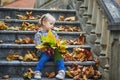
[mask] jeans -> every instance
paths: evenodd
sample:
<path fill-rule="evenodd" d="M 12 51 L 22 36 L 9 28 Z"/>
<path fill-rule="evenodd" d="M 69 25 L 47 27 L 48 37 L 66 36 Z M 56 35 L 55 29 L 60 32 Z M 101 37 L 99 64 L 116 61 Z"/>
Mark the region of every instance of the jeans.
<path fill-rule="evenodd" d="M 45 64 L 48 60 L 52 59 L 52 57 L 48 55 L 44 52 L 42 52 L 40 59 L 35 69 L 35 71 L 42 71 L 43 68 Z M 57 67 L 58 65 L 58 70 L 64 70 L 65 72 L 64 60 L 60 60 L 56 61 Z"/>

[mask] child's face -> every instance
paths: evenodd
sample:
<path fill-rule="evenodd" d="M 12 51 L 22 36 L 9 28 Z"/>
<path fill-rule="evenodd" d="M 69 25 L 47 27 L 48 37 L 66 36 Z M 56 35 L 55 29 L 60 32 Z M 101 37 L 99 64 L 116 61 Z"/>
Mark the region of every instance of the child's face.
<path fill-rule="evenodd" d="M 43 28 L 46 30 L 51 30 L 54 26 L 55 22 L 51 19 L 49 19 L 43 22 Z"/>

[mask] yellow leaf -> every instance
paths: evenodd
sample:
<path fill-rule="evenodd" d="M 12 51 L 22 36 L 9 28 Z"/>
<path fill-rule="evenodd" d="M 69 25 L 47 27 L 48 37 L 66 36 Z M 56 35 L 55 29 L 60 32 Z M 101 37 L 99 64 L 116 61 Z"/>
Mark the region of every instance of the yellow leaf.
<path fill-rule="evenodd" d="M 48 47 L 47 46 L 39 45 L 37 46 L 36 47 L 36 48 L 43 51 L 47 49 Z"/>
<path fill-rule="evenodd" d="M 56 42 L 56 38 L 55 35 L 50 31 L 52 30 L 49 30 L 47 36 L 46 37 L 47 39 L 51 39 L 55 42 Z"/>

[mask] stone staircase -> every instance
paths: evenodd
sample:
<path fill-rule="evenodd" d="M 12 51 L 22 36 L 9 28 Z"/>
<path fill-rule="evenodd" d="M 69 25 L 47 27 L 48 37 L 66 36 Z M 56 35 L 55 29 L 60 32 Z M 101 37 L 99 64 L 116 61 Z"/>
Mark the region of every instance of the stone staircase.
<path fill-rule="evenodd" d="M 20 56 L 21 55 L 24 55 L 27 51 L 28 50 L 35 51 L 36 53 L 35 45 L 33 44 L 15 44 L 14 41 L 19 38 L 22 38 L 27 36 L 31 38 L 34 38 L 35 31 L 24 31 L 6 30 L 0 30 L 0 40 L 1 40 L 5 41 L 1 44 L 0 45 L 0 76 L 2 76 L 6 74 L 8 74 L 12 77 L 8 80 L 24 80 L 23 77 L 24 72 L 26 72 L 29 67 L 30 67 L 34 69 L 35 65 L 36 67 L 37 62 L 32 62 L 34 61 L 28 62 L 21 61 L 15 60 L 11 61 L 7 61 L 6 58 L 8 54 L 18 52 Z M 33 13 L 33 15 L 41 15 L 45 13 L 49 13 L 51 14 L 58 20 L 59 16 L 62 15 L 66 17 L 72 16 L 76 16 L 76 12 L 75 10 L 51 10 L 41 9 L 43 10 L 35 9 L 24 9 L 6 8 L 0 8 L 0 21 L 4 21 L 5 22 L 10 26 L 19 26 L 23 23 L 21 22 L 26 22 L 33 23 L 37 25 L 38 21 L 36 20 L 23 20 L 17 19 L 17 16 L 18 14 L 23 15 L 27 12 L 25 11 L 32 11 Z M 52 71 L 57 72 L 57 70 L 56 66 L 53 62 L 49 61 L 50 62 L 47 62 L 43 70 L 43 76 L 42 80 L 55 80 L 55 78 L 49 79 L 45 77 L 44 78 L 45 72 L 50 72 Z M 57 32 L 59 36 L 64 38 L 67 39 L 72 39 L 72 40 L 76 38 L 82 33 L 83 34 L 87 34 L 84 32 L 59 32 L 61 31 Z M 77 22 L 77 17 L 76 17 L 76 21 L 73 22 L 69 21 L 57 21 L 56 20 L 55 27 L 57 27 L 61 25 L 70 25 L 71 27 L 75 26 L 79 26 L 80 28 L 80 24 L 78 20 Z M 73 63 L 75 63 L 81 65 L 89 66 L 91 65 L 95 65 L 95 62 L 93 61 L 86 61 L 82 62 L 74 61 L 67 61 L 66 63 L 65 61 L 65 66 L 70 65 Z M 84 45 L 66 45 L 69 47 L 67 48 L 69 51 L 73 51 L 73 48 L 78 47 L 82 47 L 82 48 L 90 50 L 90 46 L 86 44 Z M 66 77 L 65 80 L 72 80 L 74 79 L 70 78 Z M 11 18 L 9 19 L 5 19 L 5 16 L 10 16 Z M 4 80 L 5 79 L 0 79 L 0 80 Z M 89 80 L 94 80 L 92 79 L 91 79 Z"/>

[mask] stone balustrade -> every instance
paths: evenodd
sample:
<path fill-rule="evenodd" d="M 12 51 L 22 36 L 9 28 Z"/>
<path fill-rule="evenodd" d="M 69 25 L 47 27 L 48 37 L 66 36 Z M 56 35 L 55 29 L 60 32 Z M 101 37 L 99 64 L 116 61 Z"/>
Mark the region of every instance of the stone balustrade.
<path fill-rule="evenodd" d="M 73 6 L 72 8 L 76 9 L 78 16 L 82 25 L 81 25 L 83 30 L 86 31 L 87 35 L 87 41 L 91 46 L 92 49 L 91 50 L 94 55 L 92 56 L 99 58 L 100 62 L 100 68 L 103 74 L 103 76 L 104 80 L 119 80 L 120 78 L 120 61 L 119 63 L 120 57 L 120 11 L 119 6 L 115 0 L 74 0 L 74 2 L 71 0 L 69 0 L 70 5 L 72 5 Z M 73 5 L 77 4 L 77 6 L 75 6 Z"/>

